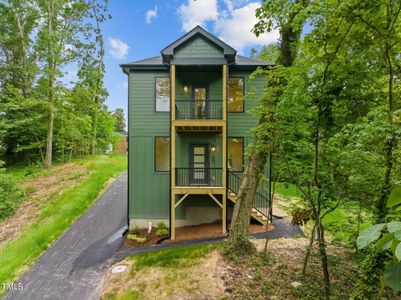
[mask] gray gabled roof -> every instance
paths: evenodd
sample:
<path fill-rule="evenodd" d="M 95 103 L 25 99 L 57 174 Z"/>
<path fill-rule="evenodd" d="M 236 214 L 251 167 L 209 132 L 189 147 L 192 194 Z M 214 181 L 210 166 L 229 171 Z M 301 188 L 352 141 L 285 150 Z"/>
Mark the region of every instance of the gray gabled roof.
<path fill-rule="evenodd" d="M 178 47 L 193 37 L 197 35 L 201 35 L 208 39 L 208 40 L 212 42 L 219 47 L 223 49 L 224 56 L 225 55 L 235 55 L 237 51 L 233 48 L 225 43 L 221 40 L 204 29 L 200 26 L 198 25 L 190 31 L 180 38 L 163 49 L 161 52 L 162 55 L 173 55 L 174 49 Z"/>
<path fill-rule="evenodd" d="M 123 68 L 148 69 L 157 68 L 164 68 L 168 67 L 163 63 L 163 58 L 160 54 L 159 56 L 152 57 L 120 65 Z M 238 55 L 235 55 L 235 62 L 230 66 L 247 67 L 262 67 L 273 66 L 274 63 L 263 62 L 250 58 Z"/>
<path fill-rule="evenodd" d="M 166 47 L 161 51 L 161 55 L 148 58 L 120 65 L 126 73 L 128 69 L 167 69 L 169 64 L 169 59 L 173 54 L 175 49 L 193 37 L 199 35 L 203 36 L 222 49 L 227 59 L 227 61 L 231 67 L 241 69 L 256 69 L 256 67 L 265 67 L 274 65 L 275 64 L 260 61 L 242 56 L 236 54 L 236 50 L 199 26 L 196 27 L 180 38 Z"/>

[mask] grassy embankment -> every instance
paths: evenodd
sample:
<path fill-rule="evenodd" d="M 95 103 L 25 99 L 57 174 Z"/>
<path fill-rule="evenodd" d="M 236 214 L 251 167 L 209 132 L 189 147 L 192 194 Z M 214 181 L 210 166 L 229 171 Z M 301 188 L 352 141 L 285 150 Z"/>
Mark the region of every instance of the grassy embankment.
<path fill-rule="evenodd" d="M 10 283 L 18 279 L 41 254 L 45 250 L 79 217 L 92 205 L 104 188 L 109 179 L 118 175 L 126 170 L 127 162 L 126 157 L 113 157 L 99 156 L 92 159 L 83 159 L 74 162 L 78 165 L 84 166 L 87 171 L 87 175 L 83 177 L 81 181 L 78 180 L 75 185 L 70 187 L 59 194 L 55 193 L 49 198 L 41 209 L 37 221 L 27 228 L 24 228 L 17 238 L 5 244 L 0 250 L 0 282 Z M 27 177 L 39 177 L 51 173 L 53 170 L 41 170 L 38 168 L 31 168 L 27 175 L 26 169 L 22 167 L 17 167 L 8 171 L 16 176 L 21 183 Z M 5 291 L 0 290 L 0 294 Z"/>

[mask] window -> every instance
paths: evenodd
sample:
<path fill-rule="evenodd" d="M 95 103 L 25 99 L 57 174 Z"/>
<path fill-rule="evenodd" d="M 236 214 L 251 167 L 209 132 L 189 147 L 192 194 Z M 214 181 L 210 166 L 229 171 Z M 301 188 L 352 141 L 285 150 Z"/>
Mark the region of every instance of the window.
<path fill-rule="evenodd" d="M 240 137 L 235 137 L 237 138 L 228 138 L 228 167 L 230 171 L 237 172 L 243 172 L 243 161 L 244 139 Z"/>
<path fill-rule="evenodd" d="M 240 77 L 236 78 L 229 78 L 229 82 L 228 103 L 228 111 L 231 112 L 244 112 L 244 78 Z"/>
<path fill-rule="evenodd" d="M 169 171 L 170 149 L 170 138 L 168 137 L 156 137 L 155 140 L 155 171 L 159 172 L 160 171 Z"/>
<path fill-rule="evenodd" d="M 155 84 L 156 112 L 169 112 L 170 110 L 170 79 L 165 77 L 166 78 L 156 78 Z"/>

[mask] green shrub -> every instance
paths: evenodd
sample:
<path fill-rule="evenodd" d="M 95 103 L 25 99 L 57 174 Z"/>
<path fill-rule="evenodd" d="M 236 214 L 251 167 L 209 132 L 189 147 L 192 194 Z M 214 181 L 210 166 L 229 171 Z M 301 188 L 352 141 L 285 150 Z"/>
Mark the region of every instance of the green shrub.
<path fill-rule="evenodd" d="M 135 234 L 139 234 L 140 230 L 138 226 L 135 225 L 131 228 L 130 233 Z"/>
<path fill-rule="evenodd" d="M 237 238 L 235 242 L 230 242 L 232 243 L 227 242 L 224 244 L 222 254 L 234 262 L 239 262 L 241 257 L 244 257 L 255 253 L 256 249 L 255 245 L 251 242 L 248 236 L 240 234 Z"/>
<path fill-rule="evenodd" d="M 163 222 L 160 222 L 157 224 L 157 228 L 160 229 L 168 229 L 167 225 Z"/>
<path fill-rule="evenodd" d="M 18 207 L 22 199 L 23 195 L 22 191 L 18 188 L 16 179 L 10 175 L 5 173 L 5 168 L 3 168 L 4 163 L 0 160 L 0 222 L 13 214 L 13 213 Z"/>
<path fill-rule="evenodd" d="M 147 240 L 148 242 L 148 237 L 140 237 L 135 234 L 128 234 L 127 238 L 130 240 L 132 240 L 138 242 L 140 244 L 142 244 L 146 242 Z"/>
<path fill-rule="evenodd" d="M 160 228 L 156 231 L 156 235 L 160 238 L 164 238 L 168 237 L 169 233 L 169 230 L 166 228 Z"/>

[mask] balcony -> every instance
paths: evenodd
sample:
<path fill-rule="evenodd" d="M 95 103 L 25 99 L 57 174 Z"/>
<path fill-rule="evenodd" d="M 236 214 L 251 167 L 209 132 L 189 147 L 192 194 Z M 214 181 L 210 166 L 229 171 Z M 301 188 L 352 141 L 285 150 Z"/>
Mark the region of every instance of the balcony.
<path fill-rule="evenodd" d="M 222 100 L 176 100 L 176 120 L 219 120 L 223 119 L 223 111 Z"/>
<path fill-rule="evenodd" d="M 222 180 L 222 168 L 175 168 L 175 182 L 177 187 L 223 187 Z"/>
<path fill-rule="evenodd" d="M 225 123 L 223 120 L 223 100 L 179 100 L 175 102 L 175 119 L 173 122 L 178 132 L 189 132 L 193 131 L 202 132 L 220 132 Z"/>

